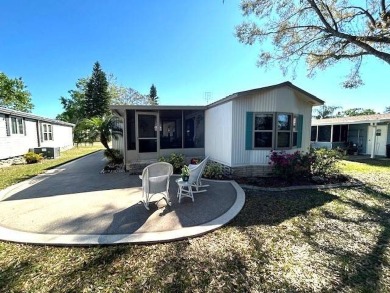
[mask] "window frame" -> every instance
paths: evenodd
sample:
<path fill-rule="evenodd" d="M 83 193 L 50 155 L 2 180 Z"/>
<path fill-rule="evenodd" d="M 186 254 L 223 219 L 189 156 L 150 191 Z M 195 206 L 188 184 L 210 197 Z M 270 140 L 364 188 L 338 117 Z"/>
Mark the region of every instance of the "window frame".
<path fill-rule="evenodd" d="M 291 148 L 298 148 L 298 125 L 299 115 L 294 113 L 292 115 L 292 129 L 291 144 Z M 294 143 L 294 137 L 296 137 L 295 146 Z"/>
<path fill-rule="evenodd" d="M 253 113 L 252 130 L 252 149 L 259 150 L 264 150 L 273 149 L 275 144 L 275 114 L 277 113 L 273 112 L 255 112 Z M 272 120 L 273 118 L 272 125 L 272 129 L 270 130 L 256 130 L 256 122 L 255 124 L 256 119 L 256 115 L 260 115 L 258 114 L 265 115 L 272 115 Z M 257 147 L 255 146 L 256 140 L 256 133 L 260 133 L 263 132 L 271 133 L 272 136 L 271 141 L 271 147 Z"/>
<path fill-rule="evenodd" d="M 53 141 L 53 125 L 49 123 L 42 123 L 42 141 Z M 45 129 L 46 127 L 46 131 Z"/>
<path fill-rule="evenodd" d="M 24 120 L 22 117 L 11 116 L 10 119 L 10 134 L 13 135 L 25 135 L 26 133 L 25 125 Z"/>
<path fill-rule="evenodd" d="M 298 148 L 298 139 L 299 127 L 298 123 L 300 114 L 296 113 L 288 112 L 253 112 L 252 123 L 252 150 L 273 150 L 271 149 L 279 150 L 285 150 L 294 149 Z M 256 130 L 256 123 L 255 123 L 257 115 L 272 115 L 273 122 L 272 125 L 272 130 Z M 256 138 L 256 133 L 260 132 L 265 132 L 272 133 L 272 145 L 269 147 L 256 147 L 255 145 L 256 141 L 255 136 Z M 287 115 L 289 120 L 289 130 L 278 129 L 278 119 L 279 115 Z M 278 147 L 278 133 L 289 133 L 288 147 Z M 296 142 L 294 146 L 294 133 L 296 136 Z"/>
<path fill-rule="evenodd" d="M 276 117 L 277 119 L 275 121 L 276 125 L 275 126 L 275 149 L 282 150 L 288 149 L 292 149 L 293 148 L 292 144 L 293 130 L 293 113 L 282 112 L 278 112 L 276 113 Z M 289 116 L 290 124 L 290 129 L 286 130 L 278 129 L 278 119 L 279 115 L 285 115 Z M 289 135 L 288 146 L 286 147 L 279 147 L 278 144 L 279 141 L 278 140 L 279 133 L 288 133 Z"/>

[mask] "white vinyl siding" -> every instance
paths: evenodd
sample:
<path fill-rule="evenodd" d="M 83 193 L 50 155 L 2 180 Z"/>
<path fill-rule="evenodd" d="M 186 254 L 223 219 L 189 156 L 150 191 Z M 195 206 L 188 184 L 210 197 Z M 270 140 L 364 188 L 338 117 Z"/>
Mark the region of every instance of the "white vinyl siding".
<path fill-rule="evenodd" d="M 52 129 L 52 140 L 43 140 L 41 143 L 41 147 L 60 147 L 62 151 L 63 150 L 69 149 L 73 147 L 73 136 L 72 127 L 68 127 L 60 125 L 52 124 L 51 123 Z"/>
<path fill-rule="evenodd" d="M 73 127 L 71 126 L 47 123 L 45 124 L 50 124 L 52 128 L 52 140 L 42 142 L 38 142 L 42 134 L 40 128 L 42 122 L 38 122 L 37 119 L 20 117 L 10 115 L 10 116 L 0 113 L 0 159 L 6 159 L 11 157 L 20 156 L 27 153 L 30 149 L 40 147 L 58 147 L 62 150 L 73 148 Z M 12 125 L 12 118 L 14 118 L 14 132 L 18 132 L 13 135 Z M 57 135 L 54 137 L 54 132 Z M 6 124 L 6 118 L 8 121 Z"/>
<path fill-rule="evenodd" d="M 206 110 L 205 115 L 205 155 L 210 157 L 214 160 L 221 163 L 229 166 L 231 165 L 232 143 L 235 139 L 232 135 L 232 106 L 233 102 L 231 101 Z"/>
<path fill-rule="evenodd" d="M 12 134 L 12 129 L 11 130 L 11 135 L 5 137 L 5 139 L 1 138 L 0 141 L 2 141 L 0 144 L 0 159 L 4 159 L 9 157 L 13 157 L 22 155 L 28 152 L 30 148 L 38 147 L 38 142 L 36 126 L 36 121 L 31 120 L 29 119 L 25 119 L 24 124 L 25 125 L 24 134 Z M 9 126 L 12 128 L 11 124 L 11 116 L 8 121 L 10 121 Z"/>
<path fill-rule="evenodd" d="M 233 124 L 232 159 L 232 166 L 259 165 L 268 165 L 270 149 L 246 149 L 246 118 L 247 112 L 260 113 L 292 113 L 302 115 L 302 128 L 301 147 L 294 147 L 286 151 L 293 152 L 297 150 L 307 151 L 310 146 L 310 121 L 312 108 L 310 104 L 301 99 L 292 89 L 286 87 L 274 89 L 269 91 L 250 95 L 233 100 Z"/>

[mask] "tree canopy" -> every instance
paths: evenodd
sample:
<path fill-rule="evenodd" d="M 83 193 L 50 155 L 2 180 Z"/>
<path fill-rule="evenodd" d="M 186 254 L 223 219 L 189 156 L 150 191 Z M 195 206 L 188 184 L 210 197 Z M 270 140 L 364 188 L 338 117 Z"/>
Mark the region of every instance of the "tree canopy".
<path fill-rule="evenodd" d="M 110 98 L 108 90 L 108 83 L 106 75 L 100 66 L 99 62 L 95 62 L 93 69 L 91 78 L 88 81 L 86 85 L 85 94 L 84 113 L 86 118 L 98 117 L 102 117 L 108 114 L 109 110 Z"/>
<path fill-rule="evenodd" d="M 24 112 L 30 112 L 34 107 L 31 99 L 31 95 L 23 81 L 22 78 L 17 78 L 11 79 L 5 73 L 0 72 L 0 106 L 6 108 Z"/>
<path fill-rule="evenodd" d="M 285 75 L 291 70 L 293 75 L 297 66 L 302 58 L 306 63 L 309 77 L 313 76 L 318 69 L 322 70 L 342 60 L 347 60 L 351 62 L 351 70 L 343 84 L 347 88 L 352 88 L 364 84 L 359 74 L 363 59 L 368 56 L 373 56 L 390 65 L 390 4 L 385 0 L 350 1 L 342 0 L 242 0 L 241 8 L 245 16 L 254 16 L 251 20 L 243 23 L 236 27 L 236 35 L 241 43 L 252 45 L 258 42 L 261 46 L 258 62 L 259 66 L 268 66 L 277 63 Z"/>
<path fill-rule="evenodd" d="M 390 106 L 389 106 L 385 108 L 384 113 L 390 113 Z"/>
<path fill-rule="evenodd" d="M 350 108 L 352 109 L 348 109 L 343 112 L 344 116 L 352 116 L 369 115 L 376 114 L 376 113 L 373 109 L 355 108 Z"/>
<path fill-rule="evenodd" d="M 86 114 L 87 109 L 86 104 L 86 98 L 87 86 L 91 79 L 89 76 L 85 78 L 79 78 L 76 83 L 76 88 L 68 91 L 70 97 L 61 97 L 60 100 L 64 110 L 61 114 L 57 115 L 56 119 L 76 124 L 78 123 L 88 116 Z M 107 78 L 108 85 L 107 90 L 109 97 L 109 104 L 116 105 L 148 105 L 150 102 L 149 96 L 140 93 L 134 89 L 129 87 L 124 87 L 118 84 L 114 74 L 109 74 Z"/>
<path fill-rule="evenodd" d="M 339 106 L 329 106 L 323 105 L 313 110 L 313 117 L 315 117 L 317 119 L 322 119 L 329 118 L 340 117 L 341 113 L 340 111 L 338 112 L 335 111 L 342 108 Z"/>
<path fill-rule="evenodd" d="M 60 101 L 64 109 L 64 112 L 58 115 L 57 115 L 56 119 L 76 124 L 85 118 L 85 96 L 86 86 L 88 82 L 89 78 L 79 78 L 76 83 L 76 89 L 68 91 L 70 98 L 62 97 L 61 96 Z"/>
<path fill-rule="evenodd" d="M 140 93 L 136 90 L 130 87 L 124 87 L 118 84 L 116 79 L 111 73 L 108 78 L 109 84 L 108 90 L 110 95 L 110 104 L 115 105 L 149 105 L 149 97 Z"/>
<path fill-rule="evenodd" d="M 316 108 L 313 111 L 313 117 L 317 119 L 331 118 L 342 117 L 358 116 L 363 115 L 369 115 L 376 114 L 376 113 L 373 109 L 357 108 L 353 108 L 342 111 L 342 107 L 338 106 L 329 106 L 323 105 Z"/>

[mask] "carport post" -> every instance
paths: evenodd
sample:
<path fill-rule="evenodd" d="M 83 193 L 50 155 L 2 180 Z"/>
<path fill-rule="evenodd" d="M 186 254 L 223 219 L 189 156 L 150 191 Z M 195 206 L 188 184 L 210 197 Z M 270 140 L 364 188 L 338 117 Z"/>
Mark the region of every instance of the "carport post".
<path fill-rule="evenodd" d="M 373 159 L 375 158 L 375 153 L 376 137 L 376 129 L 377 123 L 371 123 L 371 124 L 373 128 L 372 137 L 371 141 L 372 140 L 371 150 L 371 154 L 370 158 Z"/>

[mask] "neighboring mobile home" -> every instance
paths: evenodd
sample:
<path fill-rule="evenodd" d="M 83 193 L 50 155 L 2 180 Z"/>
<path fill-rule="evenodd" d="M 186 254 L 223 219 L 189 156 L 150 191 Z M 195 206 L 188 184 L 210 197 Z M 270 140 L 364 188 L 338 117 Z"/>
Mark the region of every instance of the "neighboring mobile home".
<path fill-rule="evenodd" d="M 142 160 L 157 159 L 161 156 L 166 156 L 172 153 L 182 153 L 188 158 L 195 157 L 210 156 L 210 159 L 225 165 L 231 174 L 252 176 L 263 174 L 268 171 L 269 154 L 271 150 L 277 150 L 289 152 L 306 151 L 310 148 L 310 129 L 312 106 L 322 105 L 323 101 L 289 82 L 275 85 L 236 93 L 206 106 L 133 106 L 129 105 L 111 106 L 113 114 L 119 117 L 119 123 L 123 129 L 123 137 L 113 141 L 113 147 L 120 150 L 123 154 L 127 169 L 132 164 Z"/>
<path fill-rule="evenodd" d="M 0 107 L 0 160 L 20 156 L 27 153 L 30 149 L 39 148 L 50 148 L 63 150 L 68 149 L 73 147 L 73 130 L 74 124 L 64 122 L 38 116 L 32 114 L 8 109 Z"/>
<path fill-rule="evenodd" d="M 370 155 L 373 159 L 376 155 L 381 156 L 386 156 L 386 145 L 390 143 L 390 130 L 389 126 L 390 120 L 390 114 L 376 114 L 372 115 L 366 115 L 347 117 L 336 118 L 316 119 L 312 121 L 311 139 L 313 147 L 323 147 L 330 148 L 345 147 L 351 145 L 356 147 L 356 153 L 361 154 Z"/>

